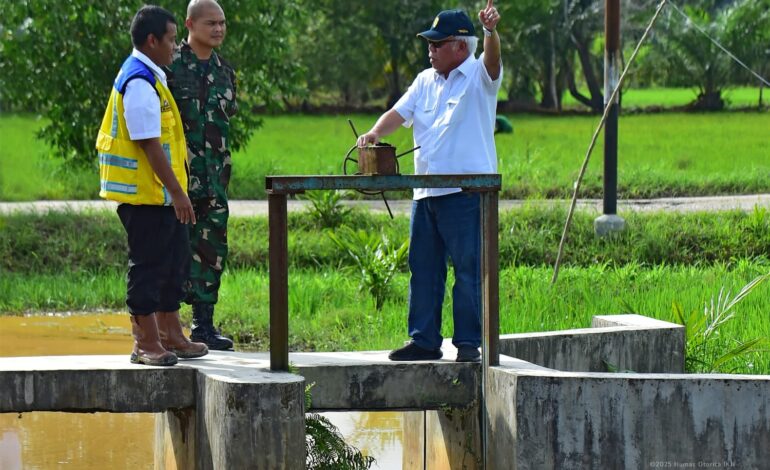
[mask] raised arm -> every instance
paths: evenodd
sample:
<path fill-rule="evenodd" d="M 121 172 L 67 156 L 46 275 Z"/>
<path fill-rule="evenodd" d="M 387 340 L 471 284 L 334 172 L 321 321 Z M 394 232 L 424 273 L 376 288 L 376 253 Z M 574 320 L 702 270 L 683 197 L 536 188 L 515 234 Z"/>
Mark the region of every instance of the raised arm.
<path fill-rule="evenodd" d="M 500 75 L 500 66 L 501 48 L 499 35 L 496 30 L 500 17 L 498 11 L 493 5 L 493 0 L 488 0 L 485 8 L 479 12 L 479 19 L 483 26 L 487 31 L 491 31 L 491 35 L 484 34 L 484 64 L 487 71 L 492 80 L 497 80 Z"/>

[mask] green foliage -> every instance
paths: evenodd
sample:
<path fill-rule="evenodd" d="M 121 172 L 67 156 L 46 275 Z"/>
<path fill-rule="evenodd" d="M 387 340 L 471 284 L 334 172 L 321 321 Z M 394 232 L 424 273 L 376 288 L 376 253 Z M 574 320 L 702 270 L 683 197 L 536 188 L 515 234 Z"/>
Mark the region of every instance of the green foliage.
<path fill-rule="evenodd" d="M 735 3 L 727 21 L 726 35 L 729 48 L 735 54 L 749 67 L 767 80 L 770 75 L 770 50 L 767 46 L 770 42 L 770 0 L 740 0 Z M 742 68 L 734 67 L 733 83 L 758 83 L 757 79 Z"/>
<path fill-rule="evenodd" d="M 299 60 L 310 72 L 307 76 L 308 86 L 315 91 L 318 99 L 324 98 L 327 93 L 332 93 L 336 99 L 335 104 L 346 106 L 366 104 L 374 98 L 393 104 L 420 71 L 430 66 L 424 41 L 414 37 L 419 32 L 428 29 L 435 15 L 449 6 L 437 0 L 393 0 L 362 2 L 358 0 L 313 0 L 312 5 L 314 17 L 303 34 L 298 36 L 296 54 Z M 451 8 L 464 7 L 471 17 L 475 18 L 477 2 L 465 1 L 453 4 Z"/>
<path fill-rule="evenodd" d="M 646 266 L 667 265 L 709 265 L 740 259 L 765 259 L 770 251 L 770 216 L 762 207 L 747 213 L 740 211 L 685 213 L 623 213 L 628 229 L 614 237 L 596 238 L 593 228 L 594 213 L 579 211 L 575 214 L 563 261 L 569 266 L 620 265 L 635 263 Z M 0 270 L 20 273 L 93 272 L 124 267 L 126 260 L 125 234 L 117 216 L 111 213 L 80 214 L 51 212 L 47 214 L 20 214 L 0 215 Z M 361 211 L 346 221 L 347 227 L 335 234 L 343 246 L 330 237 L 320 237 L 317 223 L 304 212 L 289 213 L 289 268 L 337 269 L 344 265 L 360 270 L 359 264 L 383 263 L 377 276 L 384 276 L 393 269 L 391 255 L 396 255 L 400 247 L 391 241 L 408 239 L 409 218 L 399 214 L 392 221 L 387 215 Z M 566 214 L 565 208 L 526 206 L 500 213 L 499 261 L 501 266 L 553 266 Z M 267 269 L 268 252 L 267 217 L 234 218 L 229 223 L 230 256 L 227 267 Z M 382 259 L 368 259 L 376 255 Z"/>
<path fill-rule="evenodd" d="M 298 60 L 311 72 L 307 74 L 306 79 L 308 88 L 315 91 L 316 99 L 322 100 L 325 94 L 330 93 L 334 95 L 332 99 L 336 103 L 347 106 L 363 105 L 369 100 L 374 82 L 381 78 L 381 66 L 385 61 L 382 48 L 378 47 L 377 34 L 365 16 L 365 3 L 353 0 L 323 0 L 315 2 L 314 11 L 317 16 L 314 21 L 308 22 L 305 32 L 296 38 L 297 44 L 295 51 Z"/>
<path fill-rule="evenodd" d="M 221 53 L 238 68 L 241 112 L 233 122 L 232 147 L 241 148 L 261 120 L 252 110 L 285 106 L 306 110 L 308 105 L 379 107 L 396 99 L 422 69 L 430 67 L 424 43 L 413 35 L 429 27 L 438 10 L 458 7 L 466 9 L 475 23 L 482 1 L 460 0 L 451 5 L 435 0 L 389 0 L 362 2 L 355 0 L 229 0 L 223 3 L 228 19 L 228 35 Z M 3 108 L 43 112 L 51 120 L 41 132 L 61 156 L 80 163 L 92 162 L 93 135 L 118 66 L 130 50 L 128 25 L 141 0 L 116 0 L 106 10 L 98 0 L 0 0 L 0 98 Z M 595 0 L 524 0 L 498 3 L 503 61 L 515 73 L 505 73 L 504 95 L 518 105 L 559 109 L 563 97 L 594 108 L 600 100 L 603 23 L 602 2 Z M 719 90 L 728 83 L 748 83 L 752 78 L 735 66 L 704 37 L 687 26 L 670 8 L 656 29 L 653 45 L 647 46 L 631 80 L 650 85 L 675 84 L 699 87 L 703 91 Z M 686 4 L 687 12 L 751 66 L 767 76 L 768 0 L 736 0 L 716 3 L 700 0 Z M 657 2 L 624 2 L 621 39 L 626 52 L 633 46 Z M 181 40 L 186 0 L 170 0 L 162 5 L 177 14 Z"/>
<path fill-rule="evenodd" d="M 705 0 L 690 1 L 681 8 L 690 20 L 685 19 L 670 6 L 657 26 L 661 33 L 653 37 L 651 45 L 640 66 L 640 75 L 656 78 L 646 81 L 660 85 L 697 87 L 698 95 L 691 105 L 694 109 L 711 110 L 724 109 L 725 103 L 720 92 L 730 84 L 756 83 L 756 79 L 752 77 L 706 36 L 700 30 L 716 40 L 751 67 L 762 72 L 768 71 L 770 53 L 765 46 L 769 38 L 770 18 L 767 0 L 741 0 L 730 2 L 716 2 Z"/>
<path fill-rule="evenodd" d="M 345 226 L 336 231 L 327 232 L 329 238 L 353 260 L 361 277 L 360 290 L 369 292 L 374 299 L 376 311 L 380 311 L 391 292 L 391 281 L 398 270 L 403 266 L 408 254 L 408 241 L 404 241 L 401 245 L 392 243 L 386 236 L 377 232 L 362 230 L 354 230 Z"/>
<path fill-rule="evenodd" d="M 503 19 L 499 26 L 503 50 L 503 60 L 505 64 L 518 64 L 515 73 L 509 76 L 509 98 L 516 102 L 531 105 L 538 96 L 540 107 L 561 110 L 561 101 L 567 89 L 578 102 L 595 110 L 601 107 L 602 93 L 600 84 L 603 50 L 595 51 L 592 47 L 595 41 L 603 32 L 603 15 L 600 8 L 602 2 L 577 0 L 527 0 L 514 2 L 501 2 L 497 5 Z M 588 93 L 584 96 L 576 83 L 586 84 Z"/>
<path fill-rule="evenodd" d="M 686 313 L 681 304 L 674 302 L 673 309 L 677 322 L 685 326 L 686 336 L 686 364 L 688 372 L 701 373 L 713 373 L 717 372 L 732 373 L 737 369 L 751 368 L 751 357 L 758 352 L 766 351 L 770 342 L 767 337 L 758 337 L 746 340 L 739 340 L 720 333 L 724 325 L 736 318 L 736 308 L 739 303 L 770 276 L 770 272 L 754 279 L 743 287 L 734 297 L 722 287 L 719 291 L 717 298 L 706 303 L 702 313 L 696 310 Z"/>
<path fill-rule="evenodd" d="M 312 413 L 307 415 L 305 420 L 306 434 L 306 444 L 307 468 L 313 470 L 363 470 L 371 468 L 375 458 L 369 456 L 365 456 L 357 449 L 347 444 L 335 426 L 325 417 Z"/>
<path fill-rule="evenodd" d="M 0 271 L 35 273 L 73 273 L 77 271 L 85 271 L 92 273 L 126 267 L 126 244 L 124 231 L 116 215 L 109 213 L 77 214 L 70 212 L 52 212 L 44 215 L 30 214 L 17 214 L 0 217 L 0 252 L 4 258 L 0 262 Z"/>
<path fill-rule="evenodd" d="M 306 413 L 305 418 L 306 446 L 306 469 L 311 470 L 368 470 L 375 461 L 373 457 L 365 456 L 356 448 L 346 443 L 339 431 L 327 418 L 315 413 Z M 315 382 L 305 385 L 305 409 L 310 409 L 312 405 L 312 388 L 316 386 Z M 294 374 L 299 374 L 299 369 L 290 363 L 289 371 Z"/>
<path fill-rule="evenodd" d="M 108 9 L 98 0 L 61 1 L 57 0 L 1 0 L 3 15 L 0 25 L 0 93 L 5 104 L 15 108 L 39 111 L 49 120 L 39 133 L 50 145 L 56 155 L 79 165 L 93 164 L 95 134 L 103 114 L 110 88 L 121 63 L 131 51 L 129 28 L 133 15 L 144 2 L 135 0 L 115 0 Z M 228 22 L 228 35 L 221 53 L 234 65 L 238 73 L 238 96 L 241 111 L 232 122 L 231 147 L 237 149 L 244 145 L 253 131 L 260 125 L 260 118 L 251 111 L 256 106 L 273 106 L 281 103 L 281 97 L 297 90 L 299 69 L 287 60 L 285 54 L 290 30 L 299 16 L 300 9 L 297 1 L 229 0 L 224 6 Z M 184 23 L 187 0 L 170 0 L 163 5 L 176 15 L 180 40 L 185 36 Z"/>
<path fill-rule="evenodd" d="M 343 204 L 343 200 L 351 195 L 346 191 L 308 191 L 303 197 L 312 203 L 307 209 L 307 212 L 316 223 L 319 229 L 330 229 L 335 228 L 344 223 L 350 214 L 352 209 Z"/>

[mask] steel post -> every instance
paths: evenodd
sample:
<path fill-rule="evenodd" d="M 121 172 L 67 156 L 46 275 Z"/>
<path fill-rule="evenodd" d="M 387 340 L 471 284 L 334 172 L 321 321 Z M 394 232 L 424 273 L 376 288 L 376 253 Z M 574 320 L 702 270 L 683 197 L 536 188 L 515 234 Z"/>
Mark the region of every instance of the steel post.
<path fill-rule="evenodd" d="M 604 93 L 605 107 L 619 81 L 621 72 L 620 47 L 620 0 L 605 0 L 605 44 L 604 67 Z M 613 215 L 617 213 L 617 155 L 619 104 L 618 96 L 611 105 L 605 125 L 604 134 L 605 140 L 604 147 L 603 214 L 608 215 Z"/>
<path fill-rule="evenodd" d="M 287 215 L 287 194 L 268 193 L 269 224 L 269 287 L 270 319 L 270 369 L 274 371 L 289 371 L 288 346 L 288 238 Z"/>
<path fill-rule="evenodd" d="M 482 309 L 483 353 L 486 364 L 494 366 L 499 365 L 499 352 L 498 348 L 499 336 L 499 274 L 498 245 L 498 192 L 482 192 L 481 201 L 482 258 L 481 262 L 482 284 Z"/>

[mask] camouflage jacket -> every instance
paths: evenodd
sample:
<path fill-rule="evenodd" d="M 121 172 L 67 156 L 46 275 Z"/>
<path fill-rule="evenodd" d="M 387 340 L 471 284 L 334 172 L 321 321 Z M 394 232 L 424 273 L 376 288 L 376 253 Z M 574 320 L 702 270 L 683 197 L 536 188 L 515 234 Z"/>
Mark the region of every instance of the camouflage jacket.
<path fill-rule="evenodd" d="M 187 142 L 190 171 L 188 194 L 191 199 L 213 198 L 218 196 L 225 197 L 231 174 L 231 157 L 229 145 L 230 118 L 237 112 L 235 72 L 231 66 L 213 52 L 208 62 L 208 70 L 201 64 L 187 41 L 183 40 L 171 64 L 166 70 L 169 87 L 179 108 L 184 127 L 184 131 Z"/>

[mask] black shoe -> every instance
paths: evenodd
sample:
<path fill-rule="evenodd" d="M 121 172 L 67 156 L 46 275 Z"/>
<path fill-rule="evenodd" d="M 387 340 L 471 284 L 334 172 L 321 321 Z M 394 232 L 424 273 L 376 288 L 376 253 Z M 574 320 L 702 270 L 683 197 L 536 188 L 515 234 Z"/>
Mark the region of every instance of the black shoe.
<path fill-rule="evenodd" d="M 410 340 L 404 347 L 392 351 L 388 356 L 391 361 L 425 361 L 442 359 L 442 352 L 440 349 L 430 350 L 420 347 Z"/>
<path fill-rule="evenodd" d="M 457 355 L 456 362 L 480 362 L 480 354 L 479 349 L 471 346 L 459 346 Z"/>
<path fill-rule="evenodd" d="M 190 338 L 194 342 L 205 343 L 210 350 L 233 350 L 233 341 L 223 335 L 215 328 L 213 322 L 214 304 L 193 304 L 193 318 Z"/>

